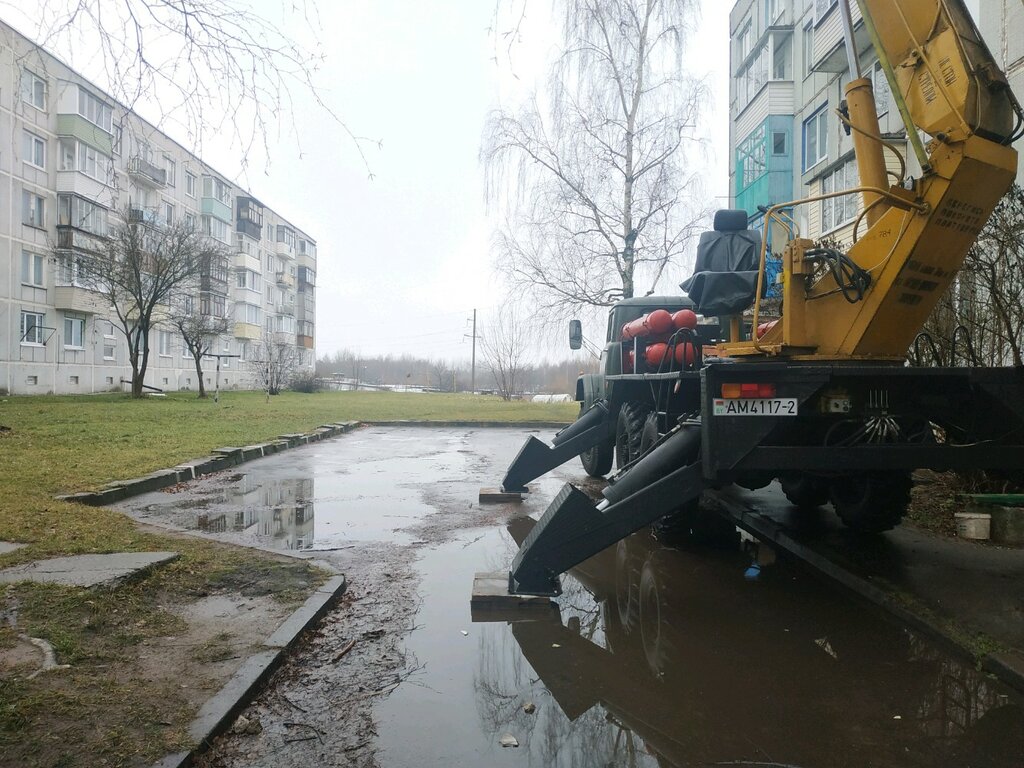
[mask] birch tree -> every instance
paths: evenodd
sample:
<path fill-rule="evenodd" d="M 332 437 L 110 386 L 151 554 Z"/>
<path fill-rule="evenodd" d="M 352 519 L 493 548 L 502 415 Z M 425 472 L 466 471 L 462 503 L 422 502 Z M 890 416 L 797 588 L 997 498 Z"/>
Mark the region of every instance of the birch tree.
<path fill-rule="evenodd" d="M 704 215 L 697 174 L 686 170 L 688 153 L 697 147 L 686 131 L 698 121 L 701 102 L 708 96 L 705 82 L 684 72 L 681 59 L 696 9 L 692 0 L 561 0 L 563 48 L 553 67 L 546 94 L 536 94 L 517 110 L 495 110 L 487 121 L 481 154 L 486 173 L 488 198 L 505 212 L 505 221 L 494 239 L 498 265 L 518 291 L 531 295 L 541 309 L 561 314 L 587 306 L 604 306 L 656 287 L 670 265 L 679 264 Z"/>

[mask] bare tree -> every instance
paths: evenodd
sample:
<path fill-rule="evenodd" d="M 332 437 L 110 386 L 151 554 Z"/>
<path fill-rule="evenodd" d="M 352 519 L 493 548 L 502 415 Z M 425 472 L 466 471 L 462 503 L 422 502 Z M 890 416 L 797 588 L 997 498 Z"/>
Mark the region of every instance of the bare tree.
<path fill-rule="evenodd" d="M 966 360 L 989 366 L 1024 365 L 1024 303 L 1020 300 L 1024 292 L 1024 190 L 1015 184 L 1000 202 L 969 253 L 959 274 L 930 317 L 925 329 L 934 340 L 938 356 L 943 363 L 951 364 Z"/>
<path fill-rule="evenodd" d="M 438 390 L 442 392 L 451 390 L 453 370 L 446 361 L 439 359 L 431 363 L 431 371 Z"/>
<path fill-rule="evenodd" d="M 696 8 L 689 0 L 562 0 L 564 48 L 552 71 L 546 100 L 534 97 L 517 112 L 497 110 L 488 118 L 481 155 L 487 172 L 489 199 L 508 207 L 507 220 L 495 239 L 499 267 L 517 287 L 531 294 L 541 309 L 561 311 L 608 305 L 639 290 L 639 280 L 654 290 L 669 264 L 678 263 L 705 212 L 697 202 L 697 175 L 685 172 L 686 128 L 693 126 L 707 92 L 705 83 L 682 72 L 683 45 Z"/>
<path fill-rule="evenodd" d="M 323 57 L 317 37 L 320 22 L 314 0 L 301 0 L 281 5 L 282 13 L 304 25 L 292 37 L 280 22 L 259 15 L 247 2 L 228 0 L 41 0 L 31 17 L 37 28 L 30 31 L 40 44 L 80 67 L 78 52 L 88 51 L 90 69 L 100 69 L 104 88 L 132 110 L 143 100 L 158 111 L 157 124 L 170 117 L 185 129 L 192 143 L 200 144 L 205 133 L 231 134 L 246 154 L 257 143 L 267 150 L 283 116 L 292 118 L 294 128 L 293 90 L 302 90 L 339 123 L 362 155 L 363 139 L 354 135 L 321 98 L 313 80 Z M 6 4 L 17 11 L 17 4 L 6 0 Z"/>
<path fill-rule="evenodd" d="M 505 400 L 509 400 L 522 392 L 522 380 L 527 368 L 525 361 L 529 336 L 526 326 L 521 320 L 515 307 L 510 304 L 506 304 L 500 307 L 487 326 L 480 342 L 484 362 L 492 374 L 498 394 Z"/>
<path fill-rule="evenodd" d="M 193 360 L 199 384 L 198 397 L 205 398 L 206 394 L 203 373 L 203 358 L 211 352 L 221 335 L 228 331 L 228 318 L 201 311 L 202 307 L 194 295 L 189 294 L 182 297 L 175 303 L 176 309 L 169 322 L 180 334 L 189 353 Z"/>
<path fill-rule="evenodd" d="M 295 346 L 294 335 L 264 331 L 259 343 L 254 345 L 252 357 L 248 364 L 257 381 L 268 396 L 277 395 L 287 387 L 299 369 L 301 362 L 301 350 Z"/>
<path fill-rule="evenodd" d="M 132 396 L 142 397 L 150 352 L 149 333 L 166 317 L 172 297 L 177 291 L 190 289 L 198 281 L 204 265 L 225 258 L 222 247 L 184 223 L 164 225 L 143 221 L 138 211 L 128 208 L 119 213 L 115 224 L 98 252 L 58 252 L 57 256 L 76 271 L 78 281 L 85 287 L 103 295 L 109 302 L 127 341 L 132 374 Z"/>

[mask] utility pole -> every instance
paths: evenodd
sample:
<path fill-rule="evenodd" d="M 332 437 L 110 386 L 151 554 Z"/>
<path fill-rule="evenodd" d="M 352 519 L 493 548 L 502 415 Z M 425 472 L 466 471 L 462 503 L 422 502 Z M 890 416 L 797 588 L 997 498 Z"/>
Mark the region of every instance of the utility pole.
<path fill-rule="evenodd" d="M 475 356 L 477 336 L 476 329 L 476 320 L 477 310 L 473 308 L 472 323 L 472 340 L 471 373 L 471 393 L 475 395 Z"/>

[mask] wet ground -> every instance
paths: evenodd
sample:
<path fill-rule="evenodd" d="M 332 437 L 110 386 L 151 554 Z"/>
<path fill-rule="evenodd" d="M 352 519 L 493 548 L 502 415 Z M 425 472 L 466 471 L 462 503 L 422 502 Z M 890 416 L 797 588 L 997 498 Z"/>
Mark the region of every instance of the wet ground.
<path fill-rule="evenodd" d="M 372 428 L 244 465 L 237 474 L 209 478 L 180 493 L 139 496 L 128 510 L 141 519 L 198 529 L 205 535 L 312 554 L 346 571 L 351 585 L 342 603 L 292 656 L 245 715 L 263 730 L 220 738 L 205 761 L 215 766 L 363 765 L 398 766 L 514 765 L 555 766 L 1018 766 L 1024 763 L 1024 710 L 1019 696 L 800 568 L 781 562 L 762 569 L 757 581 L 745 578 L 752 556 L 738 547 L 662 546 L 645 532 L 588 561 L 566 578 L 557 609 L 501 618 L 470 612 L 469 595 L 475 571 L 504 571 L 531 524 L 522 515 L 538 516 L 564 481 L 585 482 L 576 461 L 536 484 L 523 505 L 477 505 L 479 487 L 495 486 L 526 435 L 521 430 L 408 428 Z"/>

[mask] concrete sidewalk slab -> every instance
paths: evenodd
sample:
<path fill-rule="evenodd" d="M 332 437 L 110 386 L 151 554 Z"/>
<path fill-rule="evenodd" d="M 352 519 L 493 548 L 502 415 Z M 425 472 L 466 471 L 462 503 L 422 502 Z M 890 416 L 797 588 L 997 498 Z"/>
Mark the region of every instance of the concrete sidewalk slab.
<path fill-rule="evenodd" d="M 13 542 L 0 541 L 0 555 L 15 551 L 26 546 L 26 544 Z"/>
<path fill-rule="evenodd" d="M 100 555 L 84 555 L 46 559 L 0 570 L 0 583 L 27 581 L 85 587 L 103 585 L 107 586 L 151 568 L 177 559 L 178 554 L 174 552 L 131 552 Z"/>

